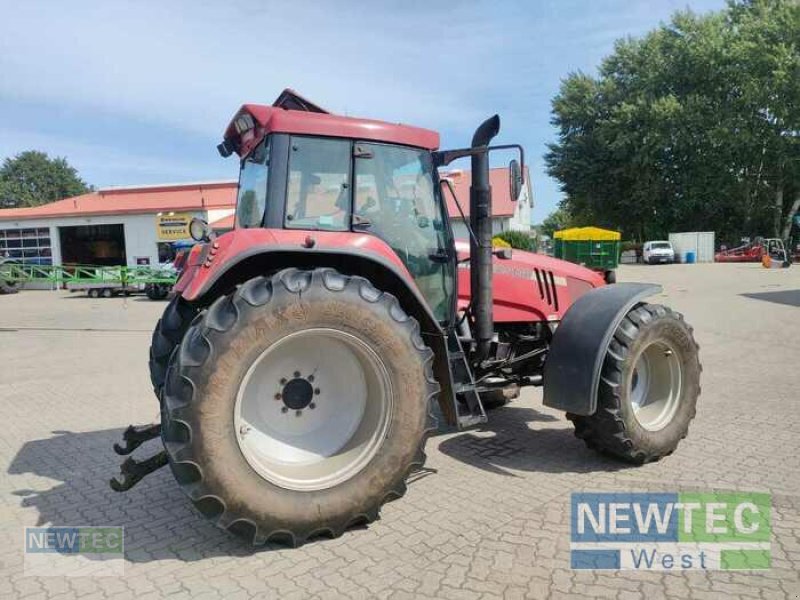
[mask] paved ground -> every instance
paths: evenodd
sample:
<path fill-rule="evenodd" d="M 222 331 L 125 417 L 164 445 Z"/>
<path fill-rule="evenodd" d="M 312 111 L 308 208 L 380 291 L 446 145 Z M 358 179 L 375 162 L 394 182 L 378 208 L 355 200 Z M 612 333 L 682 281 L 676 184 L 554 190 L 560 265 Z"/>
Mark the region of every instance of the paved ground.
<path fill-rule="evenodd" d="M 159 597 L 191 598 L 426 597 L 457 598 L 599 596 L 617 598 L 799 597 L 800 591 L 800 385 L 800 267 L 772 272 L 755 265 L 624 267 L 620 279 L 662 282 L 665 293 L 657 299 L 682 311 L 695 326 L 705 368 L 699 412 L 689 436 L 674 455 L 659 463 L 633 469 L 594 455 L 572 436 L 571 427 L 559 413 L 541 408 L 538 390 L 498 412 L 484 430 L 437 435 L 428 442 L 429 471 L 415 478 L 405 499 L 386 506 L 379 522 L 335 540 L 314 542 L 299 549 L 266 548 L 256 552 L 204 522 L 193 510 L 165 469 L 125 495 L 117 495 L 106 486 L 119 461 L 110 448 L 127 424 L 155 420 L 157 412 L 145 369 L 149 334 L 164 304 L 138 299 L 91 300 L 47 291 L 0 297 L 0 402 L 3 418 L 0 441 L 0 598 L 52 598 Z M 666 574 L 634 572 L 576 572 L 569 569 L 569 496 L 573 491 L 711 490 L 770 491 L 773 495 L 773 570 L 762 573 L 691 572 Z M 38 524 L 68 525 L 111 524 L 126 527 L 126 562 L 124 578 L 30 578 L 23 575 L 22 526 Z"/>

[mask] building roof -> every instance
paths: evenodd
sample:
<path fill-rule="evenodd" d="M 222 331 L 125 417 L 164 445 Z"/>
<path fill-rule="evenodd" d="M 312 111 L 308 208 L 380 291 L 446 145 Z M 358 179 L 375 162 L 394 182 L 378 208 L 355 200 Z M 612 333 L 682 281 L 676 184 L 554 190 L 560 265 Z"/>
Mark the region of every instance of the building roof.
<path fill-rule="evenodd" d="M 490 183 L 492 191 L 492 215 L 498 217 L 512 217 L 515 213 L 516 203 L 511 199 L 508 167 L 490 169 Z M 457 170 L 443 173 L 441 177 L 450 180 L 453 185 L 460 206 L 467 218 L 470 216 L 470 199 L 471 171 Z M 446 187 L 444 193 L 450 218 L 460 219 L 461 215 Z M 529 176 L 526 172 L 526 186 Z"/>
<path fill-rule="evenodd" d="M 152 213 L 201 210 L 212 208 L 231 208 L 235 206 L 238 182 L 234 181 L 209 182 L 122 187 L 103 189 L 90 193 L 34 207 L 0 209 L 0 221 L 83 216 L 97 215 L 146 214 Z"/>
<path fill-rule="evenodd" d="M 235 226 L 235 214 L 232 214 L 210 223 L 211 228 L 218 231 L 221 231 L 233 229 Z"/>

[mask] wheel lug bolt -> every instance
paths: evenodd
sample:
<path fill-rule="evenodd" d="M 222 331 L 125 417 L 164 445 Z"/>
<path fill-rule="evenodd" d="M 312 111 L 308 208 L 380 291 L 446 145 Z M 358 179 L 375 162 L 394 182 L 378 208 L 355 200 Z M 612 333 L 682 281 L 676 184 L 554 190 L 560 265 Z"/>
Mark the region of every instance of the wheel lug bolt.
<path fill-rule="evenodd" d="M 283 413 L 287 413 L 288 411 L 288 407 L 284 406 L 281 408 L 281 412 Z"/>
<path fill-rule="evenodd" d="M 316 404 L 312 402 L 312 403 L 309 404 L 309 409 L 313 409 L 312 410 L 316 408 Z"/>
<path fill-rule="evenodd" d="M 287 383 L 287 379 L 285 378 L 281 378 L 279 382 L 281 386 L 282 385 L 285 385 Z"/>
<path fill-rule="evenodd" d="M 317 395 L 319 395 L 321 391 L 320 388 L 315 388 L 314 390 L 314 394 Z"/>
<path fill-rule="evenodd" d="M 295 379 L 296 378 L 298 378 L 302 375 L 301 374 L 299 371 L 295 371 L 293 375 Z"/>
<path fill-rule="evenodd" d="M 282 398 L 282 394 L 280 393 L 276 393 L 274 397 L 276 401 L 277 400 L 281 400 Z"/>
<path fill-rule="evenodd" d="M 302 414 L 302 410 L 296 410 L 295 415 L 296 417 L 300 417 Z"/>
<path fill-rule="evenodd" d="M 309 382 L 313 382 L 314 381 L 314 377 L 313 375 L 309 375 L 307 378 L 307 379 Z"/>

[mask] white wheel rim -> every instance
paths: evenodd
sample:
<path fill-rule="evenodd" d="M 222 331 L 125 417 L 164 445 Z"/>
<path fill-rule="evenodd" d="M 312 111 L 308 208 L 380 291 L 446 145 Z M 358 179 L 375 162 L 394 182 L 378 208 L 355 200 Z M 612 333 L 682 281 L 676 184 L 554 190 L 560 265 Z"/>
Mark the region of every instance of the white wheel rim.
<path fill-rule="evenodd" d="M 369 463 L 386 437 L 393 405 L 393 396 L 387 368 L 381 358 L 363 341 L 351 334 L 334 329 L 314 328 L 294 333 L 270 345 L 251 365 L 240 384 L 235 405 L 234 424 L 239 447 L 246 461 L 261 477 L 283 488 L 297 490 L 317 490 L 333 487 L 351 478 Z"/>
<path fill-rule="evenodd" d="M 670 345 L 662 341 L 658 341 L 646 346 L 639 356 L 630 377 L 630 397 L 635 417 L 643 428 L 652 431 L 663 429 L 671 422 L 679 405 L 682 388 L 682 368 L 678 355 Z"/>

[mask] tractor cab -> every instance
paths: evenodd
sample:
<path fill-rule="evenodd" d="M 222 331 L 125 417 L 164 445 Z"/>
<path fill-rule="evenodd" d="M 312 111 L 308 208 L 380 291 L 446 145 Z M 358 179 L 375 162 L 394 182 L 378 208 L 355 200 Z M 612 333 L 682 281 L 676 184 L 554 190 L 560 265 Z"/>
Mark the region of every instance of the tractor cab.
<path fill-rule="evenodd" d="M 236 228 L 270 228 L 311 232 L 363 233 L 376 236 L 385 242 L 403 263 L 436 316 L 442 323 L 448 320 L 455 288 L 453 242 L 430 150 L 426 148 L 317 135 L 276 133 L 267 134 L 242 157 L 236 215 Z"/>

